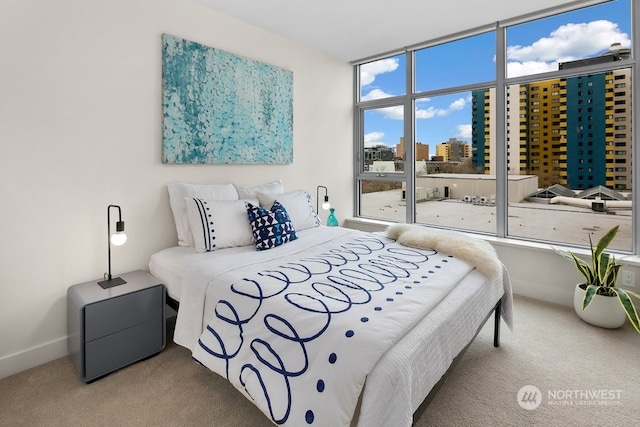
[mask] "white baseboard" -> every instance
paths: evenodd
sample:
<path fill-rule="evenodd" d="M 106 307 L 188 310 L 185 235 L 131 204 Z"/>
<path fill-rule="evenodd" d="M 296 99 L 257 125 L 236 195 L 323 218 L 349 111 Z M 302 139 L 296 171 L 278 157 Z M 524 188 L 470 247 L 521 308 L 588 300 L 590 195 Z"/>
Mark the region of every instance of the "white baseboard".
<path fill-rule="evenodd" d="M 67 342 L 67 336 L 36 347 L 0 358 L 0 379 L 10 376 L 59 358 L 68 355 Z"/>
<path fill-rule="evenodd" d="M 569 289 L 569 287 L 549 286 L 545 286 L 535 282 L 512 280 L 512 289 L 514 294 L 551 303 L 562 305 L 569 307 L 573 307 L 573 283 Z"/>

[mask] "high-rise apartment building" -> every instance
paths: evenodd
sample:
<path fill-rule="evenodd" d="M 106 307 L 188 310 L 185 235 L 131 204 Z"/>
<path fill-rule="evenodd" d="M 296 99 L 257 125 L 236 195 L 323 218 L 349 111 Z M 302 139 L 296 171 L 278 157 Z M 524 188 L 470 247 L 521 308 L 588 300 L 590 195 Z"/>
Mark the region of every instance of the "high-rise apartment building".
<path fill-rule="evenodd" d="M 631 112 L 630 69 L 621 69 L 608 72 L 589 74 L 563 79 L 554 79 L 519 85 L 510 86 L 507 90 L 507 164 L 509 174 L 532 174 L 538 176 L 540 187 L 547 187 L 557 183 L 576 190 L 589 188 L 600 185 L 617 190 L 631 190 Z M 476 91 L 472 92 L 472 166 L 483 167 L 487 174 L 495 174 L 495 148 L 496 134 L 492 118 L 495 95 L 495 89 Z M 613 49 L 599 57 L 559 64 L 561 69 L 577 67 L 581 65 L 614 61 L 629 55 L 628 50 Z"/>

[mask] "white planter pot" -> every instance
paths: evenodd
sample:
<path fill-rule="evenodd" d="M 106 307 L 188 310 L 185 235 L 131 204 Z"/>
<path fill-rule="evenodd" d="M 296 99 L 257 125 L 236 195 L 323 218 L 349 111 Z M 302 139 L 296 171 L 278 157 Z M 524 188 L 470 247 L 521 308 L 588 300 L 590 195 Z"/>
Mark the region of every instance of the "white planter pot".
<path fill-rule="evenodd" d="M 625 322 L 627 318 L 626 314 L 617 297 L 611 297 L 599 295 L 594 295 L 593 299 L 586 310 L 582 310 L 582 306 L 585 290 L 576 285 L 574 293 L 574 308 L 579 317 L 590 324 L 604 328 L 612 329 L 621 327 Z"/>

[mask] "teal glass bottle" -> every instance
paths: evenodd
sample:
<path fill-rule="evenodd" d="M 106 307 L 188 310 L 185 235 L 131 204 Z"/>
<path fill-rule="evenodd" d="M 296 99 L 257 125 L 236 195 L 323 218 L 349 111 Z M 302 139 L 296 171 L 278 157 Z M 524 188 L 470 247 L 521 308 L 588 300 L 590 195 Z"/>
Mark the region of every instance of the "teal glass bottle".
<path fill-rule="evenodd" d="M 335 215 L 335 210 L 334 208 L 330 208 L 330 212 L 327 218 L 327 226 L 335 227 L 339 225 L 338 220 Z"/>

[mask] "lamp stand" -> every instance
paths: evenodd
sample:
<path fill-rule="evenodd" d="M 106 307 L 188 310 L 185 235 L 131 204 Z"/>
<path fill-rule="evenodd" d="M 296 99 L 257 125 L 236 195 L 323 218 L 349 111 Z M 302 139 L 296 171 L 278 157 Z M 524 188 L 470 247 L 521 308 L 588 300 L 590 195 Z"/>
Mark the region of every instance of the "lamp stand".
<path fill-rule="evenodd" d="M 328 190 L 326 186 L 325 186 L 319 185 L 321 186 L 317 186 L 316 203 L 316 213 L 319 214 L 319 209 L 320 189 L 324 189 L 324 198 L 323 209 L 329 209 L 324 204 L 328 204 L 329 200 L 328 195 Z"/>
<path fill-rule="evenodd" d="M 97 283 L 104 289 L 108 289 L 109 288 L 127 283 L 125 280 L 120 277 L 112 278 L 111 271 L 111 244 L 110 221 L 110 208 L 114 207 L 118 209 L 119 219 L 116 225 L 116 231 L 120 232 L 124 231 L 124 223 L 121 217 L 121 210 L 119 206 L 115 205 L 109 205 L 107 210 L 108 224 L 108 273 L 105 273 L 104 280 Z"/>
<path fill-rule="evenodd" d="M 127 283 L 125 280 L 120 277 L 115 277 L 117 278 L 113 278 L 98 282 L 98 283 L 103 289 L 107 289 L 116 286 L 121 285 Z"/>

